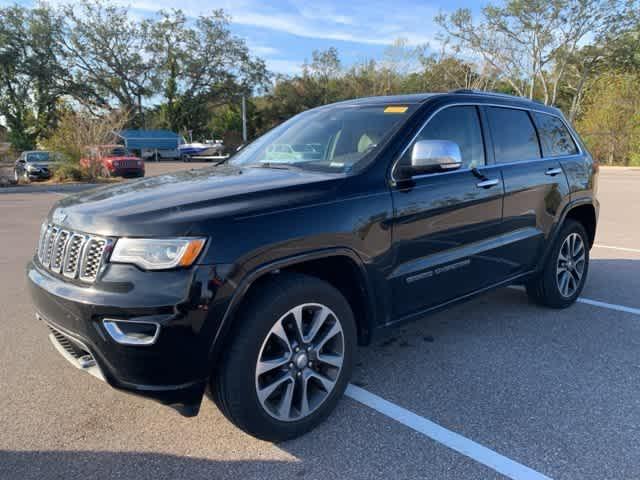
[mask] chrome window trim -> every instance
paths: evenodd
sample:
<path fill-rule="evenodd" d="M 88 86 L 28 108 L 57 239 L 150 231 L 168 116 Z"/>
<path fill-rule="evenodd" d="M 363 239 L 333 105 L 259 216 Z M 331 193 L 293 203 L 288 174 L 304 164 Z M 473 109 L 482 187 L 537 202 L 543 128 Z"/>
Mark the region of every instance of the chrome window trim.
<path fill-rule="evenodd" d="M 418 131 L 411 139 L 392 164 L 391 171 L 391 181 L 393 185 L 397 185 L 398 181 L 395 177 L 395 171 L 400 161 L 407 151 L 413 144 L 432 119 L 440 112 L 450 107 L 463 106 L 507 108 L 529 112 L 534 112 L 549 115 L 559 119 L 567 129 L 578 150 L 577 154 L 548 157 L 543 157 L 541 148 L 541 157 L 537 158 L 511 162 L 487 164 L 485 158 L 485 164 L 480 168 L 498 167 L 529 163 L 554 159 L 570 158 L 584 154 L 581 144 L 577 140 L 572 129 L 567 124 L 562 116 L 557 114 L 533 108 L 492 103 L 464 102 L 455 102 L 442 106 L 430 114 Z M 412 179 L 419 179 L 439 175 L 457 173 L 472 170 L 466 169 L 453 170 L 449 172 L 438 172 L 413 176 Z M 532 119 L 532 123 L 535 129 L 540 143 L 537 127 Z M 483 143 L 486 149 L 486 143 L 483 135 Z M 479 119 L 481 126 L 483 122 Z"/>

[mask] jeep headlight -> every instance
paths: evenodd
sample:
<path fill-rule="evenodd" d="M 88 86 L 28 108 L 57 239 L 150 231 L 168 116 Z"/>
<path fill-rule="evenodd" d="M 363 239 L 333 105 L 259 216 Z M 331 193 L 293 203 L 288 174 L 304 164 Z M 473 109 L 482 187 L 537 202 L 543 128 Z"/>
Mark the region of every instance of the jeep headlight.
<path fill-rule="evenodd" d="M 26 169 L 28 172 L 32 172 L 39 171 L 39 168 L 33 165 L 29 164 L 30 165 L 27 165 Z"/>
<path fill-rule="evenodd" d="M 149 270 L 171 269 L 177 267 L 187 267 L 193 264 L 202 250 L 206 242 L 205 238 L 170 238 L 166 239 L 132 238 L 121 238 L 117 240 L 110 259 L 114 263 L 125 263 L 137 265 L 141 268 Z"/>

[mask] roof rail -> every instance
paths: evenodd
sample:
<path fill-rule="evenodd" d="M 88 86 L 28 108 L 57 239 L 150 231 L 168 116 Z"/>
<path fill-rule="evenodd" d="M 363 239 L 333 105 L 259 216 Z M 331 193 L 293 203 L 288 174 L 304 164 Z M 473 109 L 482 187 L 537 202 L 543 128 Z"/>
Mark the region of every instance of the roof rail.
<path fill-rule="evenodd" d="M 503 93 L 486 91 L 474 89 L 469 89 L 462 88 L 458 89 L 455 89 L 448 92 L 454 94 L 472 94 L 498 97 L 510 99 L 514 99 L 528 101 L 543 104 L 540 101 L 520 96 Z"/>

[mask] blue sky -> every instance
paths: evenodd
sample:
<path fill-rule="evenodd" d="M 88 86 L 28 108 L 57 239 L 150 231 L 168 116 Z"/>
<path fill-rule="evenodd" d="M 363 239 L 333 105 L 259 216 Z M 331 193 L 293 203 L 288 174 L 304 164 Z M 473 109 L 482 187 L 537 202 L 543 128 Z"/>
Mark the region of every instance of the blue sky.
<path fill-rule="evenodd" d="M 441 11 L 449 12 L 461 7 L 468 7 L 478 11 L 478 4 L 469 0 L 437 0 L 430 2 L 410 0 L 276 0 L 267 2 L 255 0 L 119 0 L 116 3 L 130 6 L 133 14 L 145 16 L 162 9 L 179 8 L 191 17 L 215 8 L 223 8 L 232 17 L 232 30 L 247 41 L 253 53 L 265 59 L 270 70 L 278 73 L 295 74 L 314 49 L 325 49 L 333 46 L 338 49 L 344 64 L 348 65 L 358 61 L 381 58 L 386 47 L 394 40 L 401 37 L 414 45 L 427 43 L 437 48 L 436 36 L 438 29 L 432 18 Z M 17 3 L 32 4 L 30 0 L 21 0 Z M 0 4 L 9 4 L 13 1 L 0 0 Z M 54 4 L 61 0 L 49 1 Z"/>

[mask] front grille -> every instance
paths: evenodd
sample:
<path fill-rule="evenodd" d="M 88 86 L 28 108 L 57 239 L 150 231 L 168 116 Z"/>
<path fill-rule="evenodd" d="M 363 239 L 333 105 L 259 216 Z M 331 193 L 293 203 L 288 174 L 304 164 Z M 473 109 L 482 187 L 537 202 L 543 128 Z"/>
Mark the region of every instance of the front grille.
<path fill-rule="evenodd" d="M 137 168 L 138 166 L 138 161 L 136 160 L 119 160 L 119 168 Z"/>
<path fill-rule="evenodd" d="M 102 266 L 110 240 L 101 237 L 70 231 L 54 225 L 45 223 L 42 227 L 37 252 L 38 259 L 43 266 L 56 273 L 61 274 L 70 279 L 78 279 L 84 282 L 91 283 L 95 281 Z"/>

